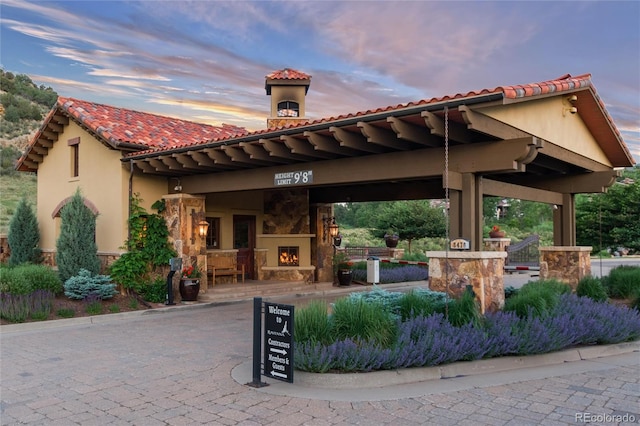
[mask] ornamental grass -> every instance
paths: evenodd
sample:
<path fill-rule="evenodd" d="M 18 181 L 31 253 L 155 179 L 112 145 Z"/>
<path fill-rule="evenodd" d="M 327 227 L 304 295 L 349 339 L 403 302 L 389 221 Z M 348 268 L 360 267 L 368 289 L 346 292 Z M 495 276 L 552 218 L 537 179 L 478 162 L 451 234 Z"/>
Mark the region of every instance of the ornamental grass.
<path fill-rule="evenodd" d="M 549 294 L 537 287 L 523 292 L 540 292 L 538 299 L 546 300 L 542 310 L 535 303 L 523 314 L 514 310 L 489 313 L 484 316 L 466 314 L 468 321 L 462 324 L 448 315 L 453 311 L 428 313 L 430 308 L 411 309 L 414 316 L 401 314 L 407 310 L 399 306 L 421 306 L 412 300 L 416 294 L 406 294 L 407 300 L 402 301 L 403 295 L 389 294 L 392 303 L 373 302 L 378 314 L 369 313 L 372 325 L 357 324 L 360 334 L 350 337 L 346 333 L 334 334 L 330 344 L 316 339 L 301 340 L 296 322 L 295 369 L 313 372 L 366 372 L 376 370 L 431 366 L 454 362 L 512 355 L 527 355 L 553 352 L 578 345 L 609 344 L 640 339 L 640 312 L 634 309 L 596 301 L 569 293 L 554 283 L 544 285 Z M 379 334 L 383 319 L 393 318 L 394 326 L 388 326 L 394 337 L 393 342 L 377 338 L 366 338 L 367 333 Z M 375 290 L 376 298 L 381 299 L 384 291 Z M 333 315 L 327 315 L 327 321 L 331 324 Z M 447 302 L 445 306 L 453 307 L 455 302 Z M 359 303 L 366 301 L 366 297 L 360 296 Z"/>

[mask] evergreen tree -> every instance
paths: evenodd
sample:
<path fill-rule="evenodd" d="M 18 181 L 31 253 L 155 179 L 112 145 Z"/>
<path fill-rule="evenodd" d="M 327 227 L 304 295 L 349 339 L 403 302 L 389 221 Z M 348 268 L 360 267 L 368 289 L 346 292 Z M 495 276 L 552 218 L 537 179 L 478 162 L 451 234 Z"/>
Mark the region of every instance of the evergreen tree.
<path fill-rule="evenodd" d="M 97 256 L 97 246 L 95 240 L 96 216 L 84 203 L 79 188 L 70 201 L 61 209 L 61 224 L 60 235 L 56 244 L 57 251 L 56 260 L 60 277 L 63 282 L 79 273 L 80 269 L 86 269 L 94 275 L 100 273 L 100 262 Z"/>
<path fill-rule="evenodd" d="M 31 207 L 23 197 L 18 204 L 15 212 L 9 224 L 8 239 L 10 251 L 9 265 L 18 265 L 24 263 L 32 263 L 36 264 L 41 262 L 41 251 L 39 247 L 39 242 L 40 238 L 37 219 Z"/>

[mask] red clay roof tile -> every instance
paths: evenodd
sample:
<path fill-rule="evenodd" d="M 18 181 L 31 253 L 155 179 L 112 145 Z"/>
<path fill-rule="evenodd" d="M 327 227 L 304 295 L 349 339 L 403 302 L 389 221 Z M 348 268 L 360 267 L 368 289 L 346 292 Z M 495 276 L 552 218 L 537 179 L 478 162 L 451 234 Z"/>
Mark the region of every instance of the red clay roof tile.
<path fill-rule="evenodd" d="M 311 76 L 305 73 L 289 68 L 285 68 L 285 69 L 272 72 L 266 76 L 267 79 L 280 80 L 306 80 L 311 78 Z"/>
<path fill-rule="evenodd" d="M 70 98 L 59 97 L 57 107 L 64 111 L 113 146 L 117 146 L 123 143 L 137 145 L 141 148 L 169 149 L 201 143 L 214 139 L 227 138 L 246 133 L 246 129 L 231 125 L 214 126 L 200 123 L 136 111 Z"/>

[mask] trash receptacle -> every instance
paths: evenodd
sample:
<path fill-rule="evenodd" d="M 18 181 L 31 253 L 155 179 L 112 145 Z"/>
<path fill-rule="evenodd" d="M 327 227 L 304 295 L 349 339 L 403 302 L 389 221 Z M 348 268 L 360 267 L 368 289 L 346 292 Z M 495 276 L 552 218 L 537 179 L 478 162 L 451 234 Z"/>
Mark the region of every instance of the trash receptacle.
<path fill-rule="evenodd" d="M 380 264 L 379 258 L 375 257 L 368 257 L 367 260 L 367 283 L 378 284 L 380 280 L 379 275 L 379 262 Z"/>

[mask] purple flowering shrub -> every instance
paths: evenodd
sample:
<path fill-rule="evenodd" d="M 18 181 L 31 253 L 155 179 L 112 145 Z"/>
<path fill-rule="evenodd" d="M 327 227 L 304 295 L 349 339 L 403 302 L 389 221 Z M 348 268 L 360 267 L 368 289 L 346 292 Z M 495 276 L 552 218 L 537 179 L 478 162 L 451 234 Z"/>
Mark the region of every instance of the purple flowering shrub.
<path fill-rule="evenodd" d="M 514 312 L 503 312 L 489 313 L 477 322 L 455 327 L 440 313 L 412 318 L 399 324 L 396 342 L 389 349 L 370 342 L 357 342 L 350 339 L 340 340 L 328 345 L 317 343 L 295 342 L 295 367 L 300 370 L 318 372 L 339 371 L 343 372 L 430 366 L 459 361 L 513 355 L 525 355 L 546 353 L 577 345 L 620 343 L 640 338 L 640 311 L 605 303 L 596 302 L 586 297 L 579 297 L 573 294 L 564 294 L 559 297 L 557 304 L 544 315 L 532 311 L 525 317 L 520 317 Z"/>
<path fill-rule="evenodd" d="M 428 279 L 428 269 L 426 268 L 414 265 L 393 265 L 393 267 L 381 267 L 379 273 L 380 283 L 391 283 L 415 281 L 423 281 Z M 367 269 L 355 268 L 352 271 L 353 280 L 367 282 Z"/>

